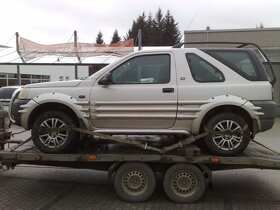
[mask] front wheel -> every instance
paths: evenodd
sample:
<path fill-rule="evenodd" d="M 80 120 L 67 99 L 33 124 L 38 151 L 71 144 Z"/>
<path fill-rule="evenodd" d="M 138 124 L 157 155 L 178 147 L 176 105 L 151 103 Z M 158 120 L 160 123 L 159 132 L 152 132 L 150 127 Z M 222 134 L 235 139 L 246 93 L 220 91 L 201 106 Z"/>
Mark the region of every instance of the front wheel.
<path fill-rule="evenodd" d="M 68 115 L 60 111 L 47 111 L 38 116 L 34 123 L 31 131 L 34 143 L 39 150 L 46 153 L 65 153 L 69 152 L 74 144 L 78 138 L 78 133 L 74 131 L 56 131 L 44 134 L 40 134 L 39 129 L 42 128 L 62 128 L 68 126 L 77 126 L 75 120 Z"/>
<path fill-rule="evenodd" d="M 228 156 L 236 155 L 243 152 L 249 143 L 250 139 L 250 130 L 248 125 L 246 121 L 240 116 L 236 114 L 228 112 L 224 112 L 226 113 L 221 113 L 214 116 L 206 123 L 206 128 L 211 131 L 221 132 L 221 134 L 212 135 L 205 138 L 205 143 L 210 152 L 215 155 Z M 236 132 L 232 134 L 231 132 Z"/>

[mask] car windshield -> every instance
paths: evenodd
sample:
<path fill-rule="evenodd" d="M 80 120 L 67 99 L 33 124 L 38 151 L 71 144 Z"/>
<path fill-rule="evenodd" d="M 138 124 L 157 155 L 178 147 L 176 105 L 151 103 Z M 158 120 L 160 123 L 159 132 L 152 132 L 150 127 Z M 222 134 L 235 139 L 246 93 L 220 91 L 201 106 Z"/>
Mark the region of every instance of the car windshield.
<path fill-rule="evenodd" d="M 0 88 L 0 99 L 11 99 L 12 95 L 17 88 Z"/>

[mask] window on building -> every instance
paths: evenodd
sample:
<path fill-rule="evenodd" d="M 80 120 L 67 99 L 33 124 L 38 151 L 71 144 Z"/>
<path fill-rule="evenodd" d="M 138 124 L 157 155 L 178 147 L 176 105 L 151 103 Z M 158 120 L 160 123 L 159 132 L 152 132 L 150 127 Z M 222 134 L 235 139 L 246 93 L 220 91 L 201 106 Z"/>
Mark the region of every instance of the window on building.
<path fill-rule="evenodd" d="M 49 82 L 50 80 L 50 76 L 48 75 L 40 75 L 24 74 L 20 74 L 20 79 L 21 85 L 31 84 L 34 83 L 45 82 Z M 5 86 L 13 86 L 18 85 L 18 81 L 17 74 L 7 73 L 0 73 L 0 87 Z"/>
<path fill-rule="evenodd" d="M 49 82 L 50 80 L 50 76 L 48 75 L 42 75 L 42 82 Z"/>
<path fill-rule="evenodd" d="M 18 81 L 17 74 L 8 73 L 7 76 L 7 86 L 14 86 L 18 84 Z"/>
<path fill-rule="evenodd" d="M 40 75 L 31 75 L 31 83 L 38 83 L 42 82 L 42 76 Z"/>
<path fill-rule="evenodd" d="M 0 87 L 5 86 L 6 86 L 7 82 L 7 74 L 5 73 L 0 73 Z"/>
<path fill-rule="evenodd" d="M 19 75 L 21 76 L 21 85 L 24 85 L 32 83 L 31 82 L 31 75 L 29 74 L 23 74 Z"/>

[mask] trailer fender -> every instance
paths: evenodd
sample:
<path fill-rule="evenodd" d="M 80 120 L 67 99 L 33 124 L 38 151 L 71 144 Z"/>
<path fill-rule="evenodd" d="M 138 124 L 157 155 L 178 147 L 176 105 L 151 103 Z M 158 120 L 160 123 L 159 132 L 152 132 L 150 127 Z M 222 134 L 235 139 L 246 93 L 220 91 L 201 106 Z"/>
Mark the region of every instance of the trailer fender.
<path fill-rule="evenodd" d="M 201 169 L 203 173 L 206 181 L 207 181 L 207 185 L 212 191 L 213 187 L 212 174 L 212 172 L 206 165 L 202 164 L 200 164 L 196 165 L 200 168 L 200 171 Z"/>
<path fill-rule="evenodd" d="M 122 163 L 120 162 L 114 162 L 110 167 L 108 171 L 108 178 L 111 179 L 112 179 L 117 169 Z"/>

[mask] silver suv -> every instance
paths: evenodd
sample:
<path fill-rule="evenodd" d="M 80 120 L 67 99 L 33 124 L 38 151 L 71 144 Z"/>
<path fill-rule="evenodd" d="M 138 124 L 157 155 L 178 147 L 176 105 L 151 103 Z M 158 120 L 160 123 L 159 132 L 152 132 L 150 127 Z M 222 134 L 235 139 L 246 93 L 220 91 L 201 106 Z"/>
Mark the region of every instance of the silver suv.
<path fill-rule="evenodd" d="M 223 131 L 234 131 L 230 134 L 217 134 L 206 138 L 202 141 L 212 153 L 218 155 L 234 155 L 243 151 L 256 133 L 270 129 L 273 125 L 276 114 L 276 104 L 272 99 L 272 83 L 276 80 L 270 80 L 262 63 L 253 49 L 229 48 L 223 49 L 171 48 L 166 50 L 143 51 L 135 52 L 111 64 L 84 80 L 80 80 L 61 82 L 54 82 L 26 85 L 13 97 L 12 116 L 16 124 L 32 130 L 34 144 L 42 151 L 49 153 L 56 153 L 69 152 L 79 137 L 79 133 L 72 131 L 64 131 L 41 134 L 37 131 L 40 127 L 59 128 L 68 125 L 81 127 L 101 133 L 114 134 L 153 134 L 158 135 L 165 134 L 177 136 L 196 135 L 206 130 Z"/>

